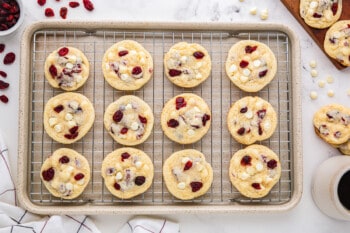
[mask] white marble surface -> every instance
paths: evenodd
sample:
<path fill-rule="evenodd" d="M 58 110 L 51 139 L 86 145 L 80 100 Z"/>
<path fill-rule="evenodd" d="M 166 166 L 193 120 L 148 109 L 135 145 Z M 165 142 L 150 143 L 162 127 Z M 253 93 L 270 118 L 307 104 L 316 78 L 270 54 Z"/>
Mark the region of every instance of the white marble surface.
<path fill-rule="evenodd" d="M 179 0 L 175 1 L 155 0 L 98 0 L 94 0 L 95 10 L 91 13 L 86 11 L 81 7 L 69 11 L 67 19 L 102 20 L 100 19 L 135 21 L 193 21 L 208 22 L 212 21 L 227 22 L 261 22 L 258 16 L 249 15 L 249 9 L 255 5 L 259 11 L 265 8 L 269 9 L 269 19 L 265 22 L 275 22 L 285 24 L 292 28 L 300 38 L 302 54 L 302 70 L 303 136 L 304 146 L 303 150 L 304 162 L 304 192 L 300 203 L 292 210 L 286 213 L 268 214 L 236 214 L 214 215 L 167 215 L 169 219 L 180 222 L 182 232 L 282 232 L 349 232 L 350 222 L 343 222 L 334 220 L 327 217 L 318 210 L 312 199 L 310 190 L 312 174 L 320 163 L 327 158 L 339 153 L 337 151 L 324 143 L 314 134 L 312 126 L 312 114 L 321 106 L 333 102 L 349 105 L 350 97 L 345 93 L 350 87 L 350 68 L 339 72 L 330 62 L 317 46 L 298 24 L 279 0 L 246 0 L 242 2 L 235 0 Z M 0 68 L 8 73 L 8 80 L 11 84 L 10 88 L 4 92 L 10 97 L 10 102 L 6 105 L 0 103 L 0 128 L 6 136 L 6 141 L 10 150 L 11 168 L 15 173 L 17 161 L 17 143 L 18 102 L 19 58 L 14 65 L 4 67 L 2 63 Z M 26 10 L 25 21 L 18 32 L 10 36 L 0 38 L 0 43 L 6 43 L 7 47 L 6 51 L 14 51 L 19 56 L 19 46 L 20 36 L 26 25 L 39 20 L 48 20 L 44 15 L 44 8 L 38 6 L 35 0 L 23 0 Z M 132 216 L 94 216 L 96 223 L 102 232 L 116 232 Z M 317 69 L 319 74 L 318 78 L 311 78 L 308 62 L 314 58 L 317 62 Z M 327 75 L 332 75 L 334 79 L 334 84 L 326 84 L 325 88 L 319 88 L 317 82 L 321 79 L 325 80 Z M 66 5 L 66 1 L 62 0 L 58 3 L 53 0 L 49 0 L 47 4 L 57 10 L 61 5 Z M 320 97 L 316 100 L 310 100 L 309 95 L 310 91 L 317 91 Z M 334 90 L 336 95 L 332 98 L 328 97 L 326 92 L 330 89 Z"/>

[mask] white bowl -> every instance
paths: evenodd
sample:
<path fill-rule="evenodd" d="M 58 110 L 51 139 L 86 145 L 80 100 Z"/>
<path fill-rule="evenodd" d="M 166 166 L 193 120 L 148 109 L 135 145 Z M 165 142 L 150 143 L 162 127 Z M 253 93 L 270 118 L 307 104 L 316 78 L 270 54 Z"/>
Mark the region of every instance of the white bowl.
<path fill-rule="evenodd" d="M 20 11 L 20 15 L 18 20 L 16 24 L 7 30 L 1 31 L 0 32 L 0 36 L 5 36 L 10 34 L 17 30 L 23 22 L 24 20 L 24 7 L 22 1 L 23 0 L 16 0 L 18 4 Z"/>

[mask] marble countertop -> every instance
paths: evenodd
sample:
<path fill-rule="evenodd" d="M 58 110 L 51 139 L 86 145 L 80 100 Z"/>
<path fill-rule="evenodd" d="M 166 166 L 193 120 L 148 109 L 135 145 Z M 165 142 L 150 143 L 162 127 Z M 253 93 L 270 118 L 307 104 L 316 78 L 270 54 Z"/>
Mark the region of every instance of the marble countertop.
<path fill-rule="evenodd" d="M 331 219 L 320 212 L 312 200 L 311 191 L 311 181 L 313 173 L 319 164 L 329 157 L 340 153 L 324 143 L 315 135 L 312 125 L 312 117 L 314 112 L 322 106 L 333 102 L 348 105 L 350 98 L 346 93 L 350 87 L 350 68 L 341 71 L 337 70 L 287 10 L 280 1 L 272 0 L 246 0 L 242 2 L 235 0 L 179 0 L 175 1 L 149 0 L 132 0 L 128 1 L 118 0 L 108 0 L 100 1 L 94 0 L 95 8 L 94 12 L 88 12 L 82 7 L 73 10 L 69 10 L 67 18 L 72 20 L 76 19 L 130 21 L 153 21 L 220 22 L 262 22 L 258 15 L 253 16 L 248 11 L 253 7 L 257 7 L 258 13 L 265 8 L 269 10 L 269 18 L 265 22 L 271 22 L 280 23 L 288 26 L 299 36 L 301 49 L 302 73 L 302 120 L 303 124 L 302 137 L 304 142 L 303 153 L 304 167 L 303 187 L 304 191 L 300 203 L 293 209 L 285 213 L 265 214 L 238 213 L 234 214 L 180 215 L 169 215 L 166 217 L 180 223 L 182 232 L 281 232 L 349 232 L 350 222 L 343 222 Z M 16 171 L 17 160 L 18 132 L 17 127 L 18 123 L 19 69 L 19 58 L 11 67 L 0 68 L 6 70 L 11 87 L 4 92 L 9 97 L 10 101 L 7 105 L 0 103 L 0 128 L 5 135 L 5 139 L 9 149 L 12 171 Z M 20 55 L 20 38 L 25 26 L 40 20 L 49 20 L 44 15 L 44 9 L 36 4 L 36 0 L 24 1 L 25 9 L 25 21 L 18 32 L 12 35 L 0 38 L 0 43 L 5 43 L 8 49 Z M 98 226 L 102 232 L 116 232 L 132 216 L 92 216 Z M 309 64 L 310 60 L 317 60 L 318 77 L 311 78 Z M 56 9 L 56 19 L 59 19 L 57 10 L 61 6 L 66 5 L 65 1 L 58 2 L 48 1 L 47 6 Z M 323 88 L 318 87 L 318 80 L 325 80 L 328 75 L 334 76 L 334 83 L 328 84 Z M 311 91 L 318 92 L 318 100 L 311 100 L 309 96 Z M 327 97 L 328 90 L 333 90 L 335 93 L 334 97 Z"/>

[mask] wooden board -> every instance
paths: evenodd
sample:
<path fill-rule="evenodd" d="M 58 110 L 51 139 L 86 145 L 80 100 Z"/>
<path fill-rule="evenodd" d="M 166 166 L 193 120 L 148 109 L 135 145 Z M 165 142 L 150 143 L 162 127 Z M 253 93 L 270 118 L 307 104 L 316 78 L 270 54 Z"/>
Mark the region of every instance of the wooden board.
<path fill-rule="evenodd" d="M 281 0 L 281 1 L 287 8 L 291 13 L 314 40 L 320 48 L 338 69 L 342 69 L 346 68 L 346 67 L 342 65 L 334 59 L 328 56 L 325 52 L 323 46 L 325 36 L 328 29 L 316 29 L 311 27 L 306 24 L 301 16 L 300 17 L 299 8 L 300 0 Z M 343 4 L 342 5 L 343 7 L 341 16 L 339 20 L 350 20 L 350 1 L 348 0 L 343 0 Z"/>

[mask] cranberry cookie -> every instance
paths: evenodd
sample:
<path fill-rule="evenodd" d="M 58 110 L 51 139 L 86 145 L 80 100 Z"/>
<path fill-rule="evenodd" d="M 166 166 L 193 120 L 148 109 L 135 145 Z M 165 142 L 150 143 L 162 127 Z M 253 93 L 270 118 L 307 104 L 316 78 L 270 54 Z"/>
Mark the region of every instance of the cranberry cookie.
<path fill-rule="evenodd" d="M 326 52 L 330 57 L 335 59 L 343 65 L 346 66 L 350 66 L 350 20 L 344 20 L 336 23 L 330 28 L 328 30 L 325 37 L 324 44 L 324 48 Z"/>
<path fill-rule="evenodd" d="M 77 93 L 67 92 L 53 97 L 49 100 L 45 106 L 44 113 L 44 126 L 45 130 L 50 137 L 56 141 L 65 144 L 70 144 L 82 138 L 89 130 L 92 126 L 95 118 L 95 114 L 93 106 L 89 99 L 82 95 Z"/>
<path fill-rule="evenodd" d="M 336 104 L 331 104 L 325 106 L 321 108 L 314 114 L 313 121 L 314 128 L 317 135 L 326 142 L 331 144 L 336 147 L 346 142 L 350 139 L 350 109 L 344 107 L 344 106 Z"/>
<path fill-rule="evenodd" d="M 105 111 L 104 118 L 104 125 L 107 130 L 114 140 L 121 144 L 126 145 L 137 145 L 142 143 L 148 138 L 152 131 L 154 122 L 154 117 L 151 109 L 148 104 L 141 99 L 135 96 L 131 95 L 127 95 L 121 97 L 117 100 L 109 105 Z"/>
<path fill-rule="evenodd" d="M 211 186 L 213 179 L 213 171 L 211 165 L 205 160 L 205 156 L 200 152 L 196 150 L 192 149 L 187 149 L 189 150 L 184 150 L 173 153 L 164 163 L 163 170 L 163 175 L 166 186 L 170 193 L 174 196 L 179 199 L 186 200 L 193 199 L 202 195 L 206 193 Z"/>
<path fill-rule="evenodd" d="M 200 45 L 195 43 L 180 42 L 172 46 L 168 52 L 164 55 L 164 61 L 165 73 L 169 80 L 175 84 L 181 87 L 189 88 L 194 87 L 205 81 L 209 77 L 211 70 L 211 60 L 209 55 L 206 49 Z"/>
<path fill-rule="evenodd" d="M 210 110 L 208 106 L 202 98 L 194 94 L 187 93 L 183 93 L 173 98 L 166 103 L 162 111 L 161 116 L 161 122 L 162 128 L 166 136 L 172 140 L 181 144 L 188 144 L 193 143 L 199 140 L 206 134 L 210 127 L 211 123 L 211 115 Z"/>
<path fill-rule="evenodd" d="M 151 185 L 153 180 L 154 172 L 153 164 L 150 158 L 142 151 L 137 149 L 131 148 L 120 148 L 107 155 L 104 159 L 102 163 L 102 167 L 101 172 L 105 184 L 108 190 L 115 196 L 122 199 L 129 199 L 140 194 L 145 192 Z"/>
<path fill-rule="evenodd" d="M 267 139 L 272 136 L 276 128 L 277 124 L 277 115 L 271 104 L 264 100 L 258 97 L 253 97 L 249 96 L 241 99 L 235 102 L 230 109 L 227 116 L 227 120 L 228 128 L 230 132 L 234 139 L 243 144 L 249 145 L 257 141 L 261 141 Z"/>
<path fill-rule="evenodd" d="M 139 89 L 149 81 L 152 76 L 153 72 L 153 61 L 152 57 L 146 49 L 141 45 L 135 41 L 129 40 L 124 40 L 115 44 L 108 49 L 105 53 L 102 62 L 102 69 L 104 76 L 105 80 L 114 88 L 120 90 L 135 90 Z"/>
<path fill-rule="evenodd" d="M 253 40 L 243 40 L 233 45 L 229 51 L 228 56 L 226 62 L 226 72 L 231 81 L 238 87 L 244 91 L 249 92 L 256 92 L 260 90 L 270 83 L 275 76 L 277 68 L 277 62 L 274 54 L 267 45 Z"/>
<path fill-rule="evenodd" d="M 81 51 L 76 48 L 70 47 L 61 47 L 50 54 L 46 59 L 44 67 L 45 76 L 50 85 L 55 88 L 60 88 L 66 91 L 72 91 L 77 89 L 83 85 L 87 81 L 89 74 L 89 69 L 90 65 L 85 55 Z"/>
<path fill-rule="evenodd" d="M 62 148 L 57 150 L 49 157 L 45 160 L 41 168 L 40 176 L 45 186 L 53 196 L 65 199 L 73 199 L 79 196 L 84 190 L 89 182 L 90 178 L 90 167 L 88 162 L 86 158 L 77 152 L 71 149 L 66 148 Z"/>
<path fill-rule="evenodd" d="M 234 153 L 230 162 L 229 175 L 231 181 L 234 187 L 243 195 L 250 198 L 260 198 L 265 196 L 269 193 L 273 186 L 277 183 L 280 178 L 281 174 L 281 165 L 278 157 L 273 151 L 266 147 L 261 145 L 251 145 L 243 149 L 242 149 Z"/>
<path fill-rule="evenodd" d="M 340 17 L 342 10 L 342 0 L 300 0 L 300 16 L 304 19 L 305 23 L 314 28 L 326 28 L 330 26 L 337 21 Z"/>

